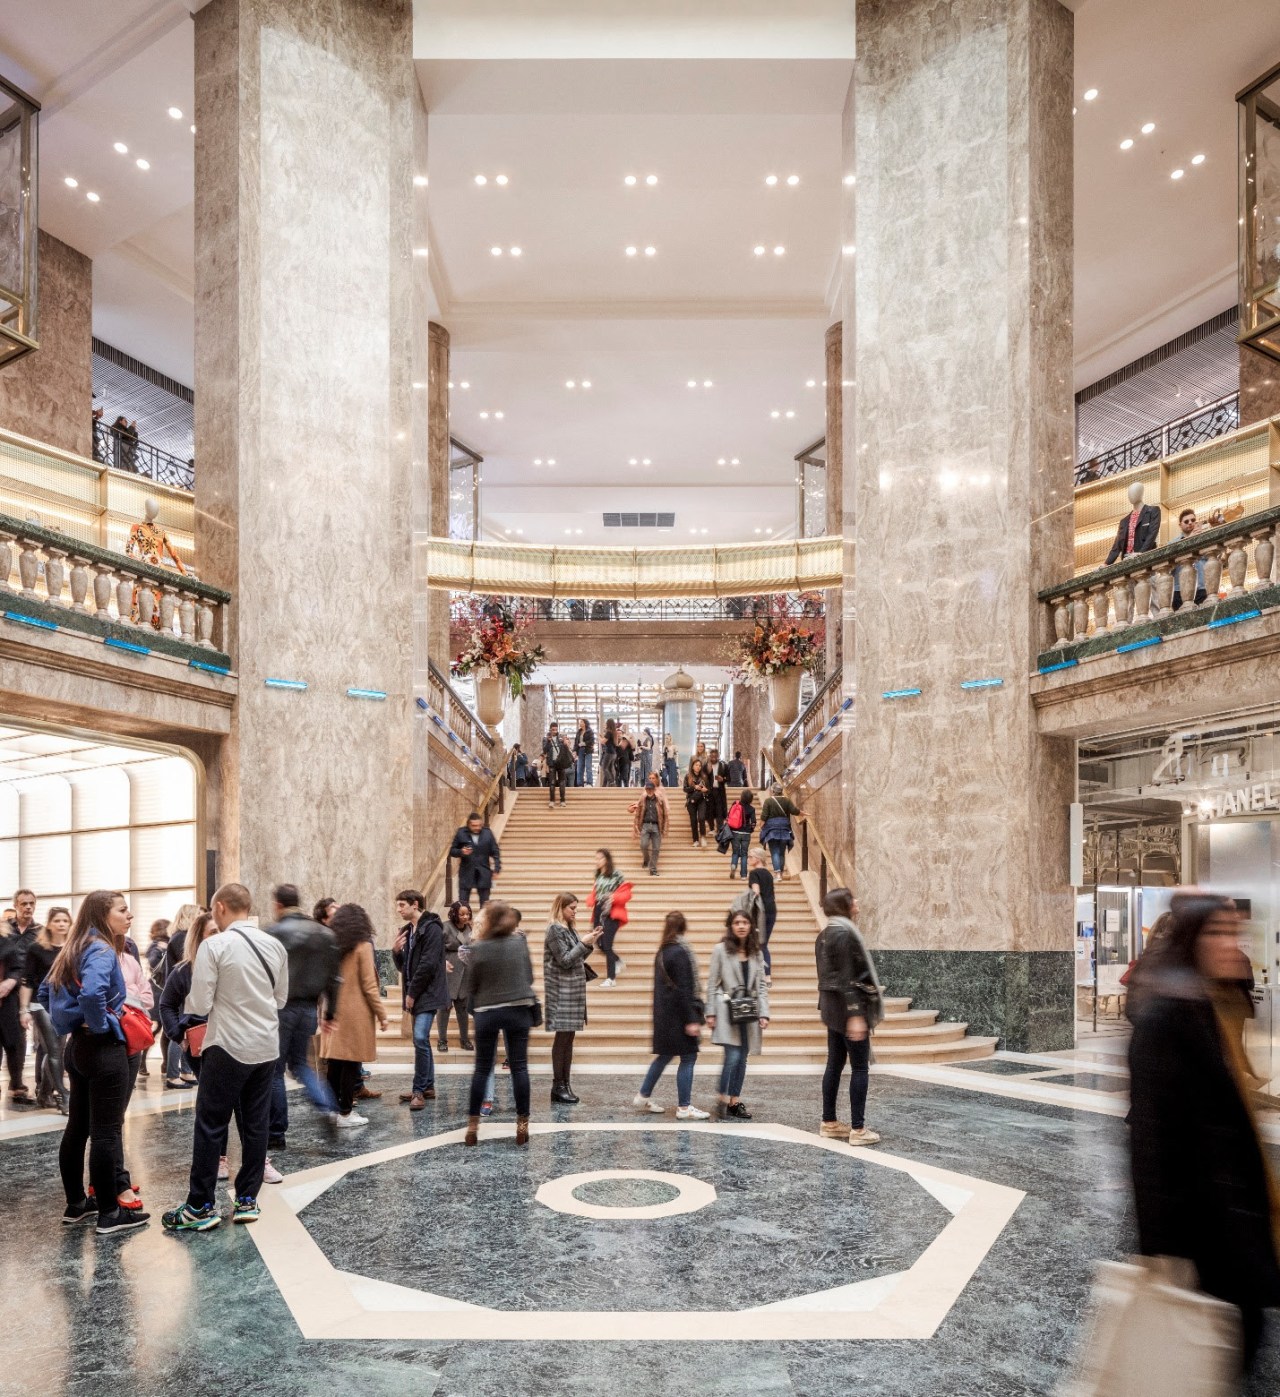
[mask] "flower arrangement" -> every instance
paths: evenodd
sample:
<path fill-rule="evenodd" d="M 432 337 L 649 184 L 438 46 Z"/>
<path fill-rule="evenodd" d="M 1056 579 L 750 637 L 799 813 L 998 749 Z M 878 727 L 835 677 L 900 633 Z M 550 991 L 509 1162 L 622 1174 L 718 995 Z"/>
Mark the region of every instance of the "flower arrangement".
<path fill-rule="evenodd" d="M 758 619 L 750 632 L 734 642 L 735 675 L 749 686 L 763 686 L 772 675 L 793 668 L 812 670 L 818 667 L 824 655 L 825 632 L 823 619 L 793 619 L 784 615 L 766 615 Z"/>
<path fill-rule="evenodd" d="M 478 674 L 484 677 L 505 677 L 513 698 L 521 698 L 526 682 L 546 656 L 542 645 L 530 644 L 528 639 L 531 617 L 526 613 L 518 612 L 505 600 L 495 597 L 476 597 L 468 601 L 462 622 L 465 638 L 462 648 L 451 664 L 451 673 L 460 676 Z"/>

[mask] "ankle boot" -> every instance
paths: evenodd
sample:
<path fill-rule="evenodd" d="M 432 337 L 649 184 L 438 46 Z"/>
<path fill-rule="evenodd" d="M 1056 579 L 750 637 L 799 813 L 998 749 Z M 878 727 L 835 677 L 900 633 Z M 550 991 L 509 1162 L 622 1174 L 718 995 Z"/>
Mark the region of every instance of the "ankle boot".
<path fill-rule="evenodd" d="M 566 1083 L 558 1080 L 553 1083 L 550 1095 L 551 1104 L 572 1104 L 578 1100 L 570 1093 Z"/>
<path fill-rule="evenodd" d="M 566 1079 L 562 1085 L 563 1096 L 562 1100 L 568 1104 L 578 1104 L 580 1099 L 573 1090 L 570 1080 Z"/>
<path fill-rule="evenodd" d="M 468 1116 L 468 1123 L 466 1133 L 464 1137 L 464 1145 L 469 1146 L 476 1146 L 478 1143 L 478 1135 L 480 1119 L 478 1115 Z"/>
<path fill-rule="evenodd" d="M 516 1128 L 516 1135 L 515 1139 L 518 1146 L 522 1146 L 528 1144 L 529 1134 L 529 1117 L 517 1117 Z"/>

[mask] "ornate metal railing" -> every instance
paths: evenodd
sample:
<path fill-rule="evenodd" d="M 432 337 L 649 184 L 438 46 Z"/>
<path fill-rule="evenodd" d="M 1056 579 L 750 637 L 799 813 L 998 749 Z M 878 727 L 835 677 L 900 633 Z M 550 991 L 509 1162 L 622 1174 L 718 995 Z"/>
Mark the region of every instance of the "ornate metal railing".
<path fill-rule="evenodd" d="M 452 686 L 447 678 L 433 663 L 429 662 L 425 704 L 429 713 L 433 714 L 445 735 L 445 740 L 460 747 L 463 756 L 488 772 L 494 755 L 495 739 Z"/>
<path fill-rule="evenodd" d="M 0 614 L 5 620 L 48 630 L 70 630 L 102 637 L 107 643 L 137 652 L 157 651 L 200 662 L 205 667 L 228 668 L 226 618 L 230 594 L 186 575 L 139 561 L 0 513 Z"/>
<path fill-rule="evenodd" d="M 1235 430 L 1239 425 L 1239 392 L 1229 394 L 1190 413 L 1128 440 L 1095 457 L 1078 464 L 1075 469 L 1075 486 L 1079 486 L 1117 475 L 1197 446 Z"/>
<path fill-rule="evenodd" d="M 154 480 L 161 484 L 189 491 L 194 491 L 194 461 L 185 462 L 136 437 L 131 433 L 123 432 L 100 418 L 93 421 L 93 439 L 94 459 L 105 465 Z"/>
<path fill-rule="evenodd" d="M 1039 592 L 1039 597 L 1046 609 L 1051 647 L 1039 656 L 1041 672 L 1069 667 L 1085 653 L 1158 645 L 1168 632 L 1251 619 L 1280 604 L 1280 590 L 1273 580 L 1280 507 L 1274 507 L 1174 542 Z"/>
<path fill-rule="evenodd" d="M 790 771 L 822 738 L 823 734 L 829 735 L 836 725 L 835 721 L 848 705 L 843 700 L 843 672 L 838 669 L 818 690 L 811 701 L 781 739 L 786 771 Z"/>
<path fill-rule="evenodd" d="M 823 617 L 824 609 L 822 593 L 793 593 L 719 598 L 672 598 L 629 600 L 585 598 L 575 599 L 538 598 L 530 600 L 512 597 L 501 599 L 515 609 L 526 604 L 535 621 L 574 622 L 606 622 L 709 620 L 748 620 L 766 616 Z M 471 597 L 465 593 L 453 593 L 451 597 L 451 618 L 455 621 L 468 620 Z"/>

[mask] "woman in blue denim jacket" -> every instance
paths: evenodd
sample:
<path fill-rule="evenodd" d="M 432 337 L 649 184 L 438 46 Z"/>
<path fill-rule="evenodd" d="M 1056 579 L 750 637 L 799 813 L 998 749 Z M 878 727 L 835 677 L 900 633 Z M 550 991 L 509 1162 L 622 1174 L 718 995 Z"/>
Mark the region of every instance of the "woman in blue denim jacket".
<path fill-rule="evenodd" d="M 123 895 L 112 891 L 97 891 L 85 896 L 69 937 L 41 985 L 38 997 L 50 1014 L 56 1034 L 69 1036 L 65 1057 L 70 1088 L 67 1121 L 59 1151 L 59 1166 L 66 1198 L 63 1225 L 95 1221 L 97 1235 L 109 1236 L 147 1224 L 148 1213 L 120 1209 L 116 1203 L 118 1178 L 123 1172 L 122 1124 L 130 1086 L 128 1055 L 118 1015 L 126 1000 L 125 982 L 118 962 L 132 919 Z M 89 1145 L 89 1174 L 95 1198 L 87 1198 L 84 1186 L 85 1145 Z"/>

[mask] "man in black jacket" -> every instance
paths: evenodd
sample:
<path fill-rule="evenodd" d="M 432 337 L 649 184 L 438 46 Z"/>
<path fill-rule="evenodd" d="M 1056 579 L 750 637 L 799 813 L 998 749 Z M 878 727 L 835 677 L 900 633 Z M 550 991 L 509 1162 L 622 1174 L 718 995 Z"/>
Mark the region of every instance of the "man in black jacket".
<path fill-rule="evenodd" d="M 35 918 L 36 896 L 30 889 L 19 889 L 14 895 L 15 918 L 0 924 L 0 1043 L 7 1062 L 11 1100 L 14 1104 L 31 1105 L 37 1104 L 25 1086 L 26 1034 L 21 1022 L 20 988 L 24 977 L 27 949 L 41 929 Z"/>
<path fill-rule="evenodd" d="M 393 957 L 402 977 L 404 1009 L 413 1016 L 414 1072 L 411 1090 L 400 1094 L 400 1100 L 412 1111 L 424 1109 L 427 1100 L 435 1098 L 434 1058 L 431 1047 L 431 1032 L 436 1013 L 449 1002 L 445 957 L 443 924 L 436 913 L 425 910 L 425 899 L 420 892 L 410 889 L 397 894 L 396 911 L 404 923 L 395 943 Z"/>
<path fill-rule="evenodd" d="M 468 816 L 466 825 L 456 832 L 449 856 L 459 858 L 458 877 L 458 900 L 469 905 L 472 889 L 479 892 L 479 904 L 482 908 L 490 897 L 493 878 L 501 872 L 501 859 L 499 846 L 491 830 L 485 826 L 481 815 L 474 811 Z"/>
<path fill-rule="evenodd" d="M 318 1001 L 324 999 L 324 1022 L 321 1032 L 331 1032 L 340 984 L 340 958 L 334 933 L 305 914 L 298 906 L 300 898 L 297 886 L 285 883 L 272 889 L 274 922 L 265 930 L 283 944 L 288 958 L 288 1001 L 279 1011 L 279 1055 L 272 1084 L 268 1149 L 285 1149 L 289 1114 L 284 1074 L 289 1071 L 302 1086 L 313 1106 L 328 1119 L 337 1111 L 336 1102 L 327 1081 L 312 1068 L 309 1055 L 318 1020 Z"/>
<path fill-rule="evenodd" d="M 560 736 L 557 723 L 552 723 L 543 744 L 543 756 L 547 766 L 548 782 L 549 806 L 554 805 L 556 791 L 558 788 L 561 807 L 565 805 L 566 772 L 574 766 L 574 756 L 571 746 Z"/>
<path fill-rule="evenodd" d="M 713 830 L 718 831 L 727 818 L 728 805 L 727 799 L 728 763 L 721 760 L 718 749 L 712 749 L 709 755 L 707 766 L 711 812 L 713 824 Z"/>

